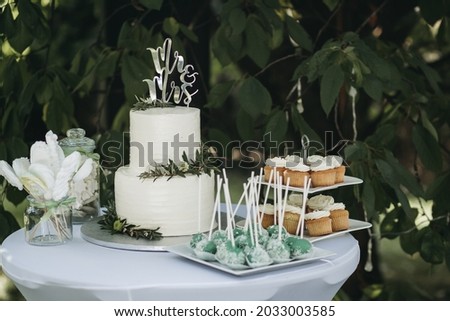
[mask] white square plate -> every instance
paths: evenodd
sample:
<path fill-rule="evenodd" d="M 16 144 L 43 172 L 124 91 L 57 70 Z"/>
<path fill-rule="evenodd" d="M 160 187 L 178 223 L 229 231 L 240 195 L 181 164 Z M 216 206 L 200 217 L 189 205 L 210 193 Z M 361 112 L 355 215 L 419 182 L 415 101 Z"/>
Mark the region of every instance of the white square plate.
<path fill-rule="evenodd" d="M 216 262 L 205 261 L 196 257 L 193 250 L 187 244 L 178 245 L 172 246 L 166 248 L 167 251 L 188 259 L 197 263 L 222 271 L 232 274 L 236 276 L 245 276 L 259 273 L 264 272 L 272 271 L 280 269 L 289 267 L 298 266 L 309 263 L 329 257 L 335 255 L 335 253 L 331 251 L 319 248 L 313 246 L 313 257 L 308 258 L 304 259 L 299 259 L 295 260 L 285 263 L 274 264 L 267 266 L 256 268 L 250 268 L 243 270 L 234 270 L 223 264 Z"/>

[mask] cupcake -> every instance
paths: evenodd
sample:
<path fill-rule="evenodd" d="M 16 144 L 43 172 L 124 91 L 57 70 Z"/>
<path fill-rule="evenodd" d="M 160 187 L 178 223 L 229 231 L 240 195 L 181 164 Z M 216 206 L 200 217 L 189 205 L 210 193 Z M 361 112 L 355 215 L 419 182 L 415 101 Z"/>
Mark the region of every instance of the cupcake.
<path fill-rule="evenodd" d="M 300 193 L 291 193 L 288 197 L 287 204 L 289 205 L 296 206 L 301 208 L 303 205 L 303 195 Z"/>
<path fill-rule="evenodd" d="M 262 227 L 267 229 L 270 226 L 274 225 L 274 206 L 271 204 L 266 204 L 265 207 L 261 204 L 259 207 L 263 212 L 260 212 L 261 218 L 261 223 Z"/>
<path fill-rule="evenodd" d="M 342 157 L 335 155 L 329 155 L 327 156 L 326 157 L 326 161 L 328 165 L 332 166 L 335 171 L 335 183 L 341 183 L 345 180 L 344 179 L 346 168 L 343 164 L 342 166 L 343 161 Z"/>
<path fill-rule="evenodd" d="M 309 236 L 318 236 L 330 234 L 333 232 L 332 227 L 332 221 L 330 217 L 330 211 L 314 211 L 309 213 L 305 214 L 305 225 L 308 232 Z"/>
<path fill-rule="evenodd" d="M 296 233 L 300 218 L 301 214 L 301 208 L 299 207 L 294 206 L 290 205 L 286 205 L 284 216 L 283 225 L 286 229 L 289 234 L 295 235 Z"/>
<path fill-rule="evenodd" d="M 332 228 L 333 232 L 339 231 L 346 230 L 349 228 L 349 212 L 345 209 L 345 205 L 342 203 L 335 203 L 326 207 L 326 210 L 330 211 L 330 216 L 332 223 Z"/>
<path fill-rule="evenodd" d="M 284 158 L 278 157 L 274 157 L 266 160 L 266 164 L 264 167 L 264 178 L 267 183 L 269 180 L 271 171 L 276 169 L 276 170 L 280 175 L 282 179 L 285 169 L 286 165 L 286 161 Z M 272 182 L 274 181 L 275 173 L 274 173 L 272 177 Z"/>
<path fill-rule="evenodd" d="M 308 163 L 310 164 L 310 168 L 311 186 L 313 187 L 330 186 L 335 184 L 336 178 L 336 172 L 331 165 L 328 165 L 325 158 L 317 155 L 308 157 Z"/>
<path fill-rule="evenodd" d="M 286 160 L 286 169 L 284 173 L 284 181 L 287 182 L 288 177 L 290 180 L 290 186 L 297 187 L 304 187 L 304 181 L 305 177 L 309 179 L 310 173 L 309 175 L 310 167 L 305 164 L 301 158 L 297 156 L 290 156 Z"/>
<path fill-rule="evenodd" d="M 332 196 L 320 194 L 315 196 L 314 196 L 307 200 L 307 208 L 306 208 L 308 212 L 323 210 L 325 209 L 334 203 L 334 199 Z"/>

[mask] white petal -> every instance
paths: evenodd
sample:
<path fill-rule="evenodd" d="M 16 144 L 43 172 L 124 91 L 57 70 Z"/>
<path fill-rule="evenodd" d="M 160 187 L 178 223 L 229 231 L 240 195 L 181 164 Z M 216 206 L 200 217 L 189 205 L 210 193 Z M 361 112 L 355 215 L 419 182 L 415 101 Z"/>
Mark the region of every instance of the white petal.
<path fill-rule="evenodd" d="M 78 170 L 76 174 L 75 174 L 73 178 L 74 182 L 77 182 L 83 180 L 90 175 L 93 169 L 93 165 L 94 165 L 93 161 L 91 158 L 87 158 Z"/>
<path fill-rule="evenodd" d="M 57 174 L 53 190 L 53 196 L 54 200 L 59 200 L 69 195 L 69 183 L 73 177 L 79 166 L 81 161 L 81 156 L 79 152 L 73 152 L 65 158 L 61 165 L 61 167 Z"/>
<path fill-rule="evenodd" d="M 50 199 L 52 196 L 53 187 L 55 182 L 55 176 L 53 172 L 50 168 L 45 165 L 37 163 L 38 164 L 31 164 L 29 168 L 29 172 L 41 181 L 43 185 L 43 187 L 46 191 L 46 199 Z"/>
<path fill-rule="evenodd" d="M 51 161 L 54 172 L 57 173 L 62 165 L 62 161 L 63 162 L 65 158 L 64 153 L 62 149 L 59 145 L 57 141 L 57 135 L 55 135 L 52 131 L 48 131 L 46 135 L 46 140 L 49 152 L 49 157 Z"/>
<path fill-rule="evenodd" d="M 30 162 L 28 158 L 23 157 L 21 158 L 15 159 L 12 164 L 12 166 L 16 174 L 19 178 L 25 174 L 28 170 L 30 165 Z"/>
<path fill-rule="evenodd" d="M 30 162 L 33 163 L 40 163 L 47 164 L 48 162 L 49 155 L 49 151 L 48 147 L 46 143 L 41 141 L 37 141 L 31 146 L 30 151 Z"/>
<path fill-rule="evenodd" d="M 42 181 L 37 177 L 31 173 L 27 171 L 21 178 L 22 183 L 25 188 L 35 199 L 40 200 L 47 200 L 51 199 L 51 194 L 49 198 L 49 192 L 46 186 L 43 181 Z"/>
<path fill-rule="evenodd" d="M 5 161 L 1 160 L 0 163 L 0 175 L 5 177 L 6 180 L 13 186 L 21 190 L 23 189 L 23 186 L 21 182 L 15 173 L 12 167 Z"/>

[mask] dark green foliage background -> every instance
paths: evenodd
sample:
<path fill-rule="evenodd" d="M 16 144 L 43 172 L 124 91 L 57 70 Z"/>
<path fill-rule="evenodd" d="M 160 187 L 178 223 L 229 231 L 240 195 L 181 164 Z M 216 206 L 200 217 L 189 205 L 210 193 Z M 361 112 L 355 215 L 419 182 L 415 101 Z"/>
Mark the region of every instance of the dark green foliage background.
<path fill-rule="evenodd" d="M 29 147 L 35 140 L 42 140 L 48 129 L 62 136 L 68 128 L 79 126 L 85 128 L 90 136 L 96 139 L 103 165 L 110 174 L 127 159 L 126 138 L 122 133 L 128 131 L 128 113 L 137 96 L 146 96 L 146 85 L 141 81 L 154 75 L 153 65 L 147 48 L 160 46 L 166 37 L 172 37 L 175 47 L 201 73 L 197 84 L 199 91 L 191 105 L 202 106 L 202 127 L 205 140 L 226 144 L 237 141 L 253 141 L 245 151 L 255 148 L 267 158 L 269 152 L 283 154 L 282 148 L 275 152 L 267 140 L 268 132 L 273 141 L 294 141 L 290 152 L 299 151 L 299 138 L 305 133 L 314 141 L 325 143 L 325 132 L 333 132 L 334 142 L 346 142 L 333 147 L 328 146 L 326 152 L 343 152 L 351 174 L 364 180 L 363 184 L 351 189 L 352 217 L 371 221 L 379 225 L 381 237 L 399 239 L 403 251 L 434 265 L 446 264 L 450 271 L 450 174 L 449 169 L 450 121 L 450 1 L 313 0 L 240 0 L 188 1 L 174 0 L 60 1 L 0 0 L 0 158 L 9 162 L 18 157 L 28 156 Z M 14 216 L 5 209 L 6 203 L 20 204 L 26 196 L 0 180 L 0 241 L 19 227 Z M 297 104 L 297 91 L 289 93 L 300 78 L 304 111 L 300 113 Z M 112 180 L 111 176 L 104 182 L 103 199 L 111 198 Z M 351 86 L 357 90 L 354 121 L 349 91 Z M 378 282 L 362 271 L 361 287 Z M 432 201 L 432 216 L 425 217 L 424 204 Z M 364 250 L 370 238 L 364 234 L 359 244 Z M 226 148 L 221 156 L 231 159 L 231 151 Z M 418 226 L 414 223 L 419 216 L 427 223 Z M 363 292 L 358 292 L 352 299 L 363 297 Z M 259 166 L 258 162 L 249 162 L 248 166 Z"/>

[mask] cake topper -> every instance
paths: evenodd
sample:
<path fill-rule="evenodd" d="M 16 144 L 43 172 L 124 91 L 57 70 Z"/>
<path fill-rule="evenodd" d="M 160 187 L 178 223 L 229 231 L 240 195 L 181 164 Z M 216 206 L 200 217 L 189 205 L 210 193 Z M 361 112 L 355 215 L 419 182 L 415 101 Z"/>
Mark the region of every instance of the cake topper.
<path fill-rule="evenodd" d="M 168 106 L 173 103 L 177 104 L 184 103 L 188 108 L 193 96 L 199 91 L 197 90 L 190 92 L 190 90 L 196 80 L 198 73 L 194 69 L 193 65 L 189 64 L 185 64 L 185 58 L 176 51 L 172 52 L 172 40 L 168 37 L 164 42 L 162 47 L 158 47 L 157 49 L 147 48 L 151 53 L 157 75 L 150 79 L 142 80 L 147 83 L 149 91 L 149 98 L 138 98 L 138 103 L 134 106 L 138 108 L 155 106 L 154 107 Z M 174 80 L 170 76 L 175 72 L 179 74 L 179 81 Z"/>

